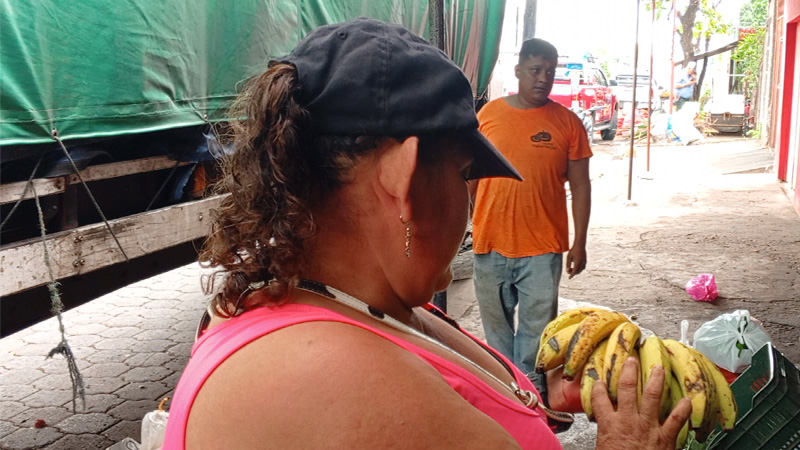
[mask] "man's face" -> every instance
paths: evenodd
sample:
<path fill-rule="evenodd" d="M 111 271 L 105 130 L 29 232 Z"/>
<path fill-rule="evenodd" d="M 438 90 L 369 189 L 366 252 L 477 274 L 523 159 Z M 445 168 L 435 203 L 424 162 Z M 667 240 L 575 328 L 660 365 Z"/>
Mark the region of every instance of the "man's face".
<path fill-rule="evenodd" d="M 515 67 L 515 74 L 519 81 L 519 99 L 524 107 L 537 107 L 542 106 L 547 103 L 549 94 L 552 90 L 557 62 L 556 60 L 548 60 L 541 56 L 530 56 Z"/>

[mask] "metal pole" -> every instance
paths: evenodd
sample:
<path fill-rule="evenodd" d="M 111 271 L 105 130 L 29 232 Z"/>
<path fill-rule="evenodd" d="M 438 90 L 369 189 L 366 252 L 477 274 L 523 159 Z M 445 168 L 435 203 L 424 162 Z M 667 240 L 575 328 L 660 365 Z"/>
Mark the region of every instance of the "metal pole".
<path fill-rule="evenodd" d="M 636 107 L 636 101 L 638 61 L 639 27 L 640 0 L 636 0 L 636 31 L 634 53 L 633 84 L 634 89 L 632 94 L 630 144 L 629 157 L 628 189 L 627 200 L 630 201 L 632 197 L 633 156 L 634 156 L 635 127 Z"/>
<path fill-rule="evenodd" d="M 443 51 L 445 51 L 444 26 L 444 0 L 429 0 L 428 4 L 429 20 L 429 26 L 430 30 L 429 37 L 431 43 Z M 431 303 L 445 313 L 447 312 L 447 290 L 435 293 Z"/>
<path fill-rule="evenodd" d="M 655 0 L 651 0 L 651 22 L 650 45 L 649 77 L 649 89 L 648 93 L 650 101 L 648 109 L 649 111 L 647 123 L 647 156 L 646 171 L 650 172 L 650 157 L 651 135 L 651 124 L 653 111 L 652 107 L 653 93 L 653 47 L 655 20 Z"/>
<path fill-rule="evenodd" d="M 428 2 L 429 22 L 429 39 L 431 44 L 444 51 L 445 50 L 444 27 L 444 0 L 431 0 Z"/>
<path fill-rule="evenodd" d="M 672 2 L 673 16 L 673 23 L 671 39 L 671 43 L 670 66 L 671 70 L 670 79 L 669 111 L 669 113 L 671 116 L 673 112 L 674 102 L 674 75 L 675 69 L 674 54 L 675 44 L 676 24 L 677 16 L 676 1 L 674 0 Z"/>

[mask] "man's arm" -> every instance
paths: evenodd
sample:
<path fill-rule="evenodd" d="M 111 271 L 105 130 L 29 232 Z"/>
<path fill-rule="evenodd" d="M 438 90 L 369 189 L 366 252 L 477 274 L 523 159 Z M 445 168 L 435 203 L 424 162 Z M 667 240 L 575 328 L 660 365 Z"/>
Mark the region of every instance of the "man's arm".
<path fill-rule="evenodd" d="M 591 184 L 589 174 L 589 157 L 577 160 L 569 160 L 568 165 L 567 177 L 572 195 L 572 208 L 574 228 L 574 239 L 573 244 L 568 253 L 566 266 L 569 279 L 582 272 L 586 266 L 586 244 L 591 206 Z"/>

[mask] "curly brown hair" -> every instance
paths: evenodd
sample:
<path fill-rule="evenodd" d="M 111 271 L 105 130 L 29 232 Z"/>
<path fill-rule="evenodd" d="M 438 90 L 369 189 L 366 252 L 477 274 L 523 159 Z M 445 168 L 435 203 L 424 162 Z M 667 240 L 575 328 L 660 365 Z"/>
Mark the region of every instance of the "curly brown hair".
<path fill-rule="evenodd" d="M 296 100 L 299 90 L 297 71 L 292 64 L 275 63 L 264 73 L 250 80 L 232 107 L 230 117 L 241 118 L 230 123 L 226 137 L 233 151 L 221 160 L 221 176 L 214 188 L 216 194 L 226 194 L 213 214 L 212 230 L 200 255 L 200 261 L 205 267 L 221 268 L 204 281 L 205 293 L 215 293 L 211 305 L 220 316 L 229 317 L 241 310 L 256 306 L 248 294 L 254 289 L 261 289 L 268 303 L 284 302 L 289 286 L 297 282 L 304 263 L 304 242 L 315 233 L 314 209 L 345 183 L 348 171 L 359 157 L 380 146 L 387 137 L 363 136 L 324 136 L 313 133 L 313 117 Z M 215 291 L 215 281 L 221 281 L 221 288 Z"/>

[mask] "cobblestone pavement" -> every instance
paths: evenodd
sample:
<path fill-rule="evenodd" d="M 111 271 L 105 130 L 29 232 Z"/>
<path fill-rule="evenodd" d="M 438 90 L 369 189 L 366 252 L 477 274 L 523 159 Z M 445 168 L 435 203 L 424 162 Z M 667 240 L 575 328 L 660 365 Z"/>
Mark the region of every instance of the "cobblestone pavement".
<path fill-rule="evenodd" d="M 197 324 L 206 303 L 198 282 L 204 270 L 194 263 L 125 287 L 64 313 L 63 318 L 67 341 L 72 349 L 85 384 L 85 408 L 78 401 L 76 414 L 72 410 L 72 389 L 66 360 L 60 354 L 48 359 L 45 355 L 61 341 L 57 319 L 52 318 L 0 340 L 0 449 L 104 449 L 126 437 L 140 441 L 141 418 L 148 412 L 156 409 L 161 398 L 171 393 L 188 358 Z M 44 420 L 45 427 L 35 428 L 36 420 Z"/>

